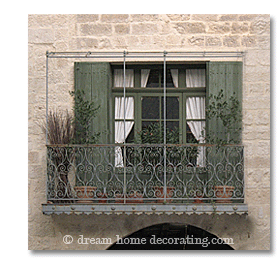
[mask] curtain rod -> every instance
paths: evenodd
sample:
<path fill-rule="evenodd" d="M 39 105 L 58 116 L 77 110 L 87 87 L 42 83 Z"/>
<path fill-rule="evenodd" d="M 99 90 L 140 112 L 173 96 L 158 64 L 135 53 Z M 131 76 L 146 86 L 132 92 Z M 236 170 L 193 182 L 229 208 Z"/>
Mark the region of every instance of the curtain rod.
<path fill-rule="evenodd" d="M 164 58 L 165 55 L 171 58 L 182 58 L 189 57 L 193 58 L 216 57 L 243 57 L 245 53 L 244 51 L 205 51 L 171 52 L 164 51 L 154 52 L 156 51 L 140 52 L 130 51 L 114 52 L 105 51 L 103 52 L 90 52 L 92 51 L 84 52 L 48 52 L 47 50 L 46 55 L 49 58 L 125 58 L 141 58 Z"/>

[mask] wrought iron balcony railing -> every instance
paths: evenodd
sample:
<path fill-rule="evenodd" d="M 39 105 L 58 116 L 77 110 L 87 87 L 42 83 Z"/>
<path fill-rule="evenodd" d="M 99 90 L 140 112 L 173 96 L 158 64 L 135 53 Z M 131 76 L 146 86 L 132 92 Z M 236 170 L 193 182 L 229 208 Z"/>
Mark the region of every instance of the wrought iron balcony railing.
<path fill-rule="evenodd" d="M 103 205 L 111 203 L 116 204 L 162 203 L 160 204 L 175 203 L 244 203 L 244 171 L 243 146 L 237 145 L 218 146 L 208 145 L 168 145 L 146 144 L 142 145 L 128 144 L 124 145 L 116 144 L 112 145 L 47 145 L 47 203 L 59 203 L 98 204 Z"/>

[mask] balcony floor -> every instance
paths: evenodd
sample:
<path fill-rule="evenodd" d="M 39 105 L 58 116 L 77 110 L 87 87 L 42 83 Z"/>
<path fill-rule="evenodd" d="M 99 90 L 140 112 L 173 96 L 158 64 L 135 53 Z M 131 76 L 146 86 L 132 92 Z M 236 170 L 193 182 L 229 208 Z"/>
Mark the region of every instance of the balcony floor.
<path fill-rule="evenodd" d="M 199 215 L 204 214 L 209 214 L 207 215 L 216 214 L 220 215 L 223 214 L 227 214 L 231 215 L 233 214 L 244 215 L 248 215 L 248 208 L 247 204 L 241 203 L 228 203 L 230 204 L 218 203 L 211 204 L 209 203 L 199 204 L 195 203 L 185 204 L 174 204 L 170 203 L 164 204 L 155 204 L 157 203 L 149 204 L 81 204 L 72 203 L 68 204 L 42 204 L 42 210 L 45 215 L 53 215 L 68 214 L 66 215 L 74 214 L 79 215 L 84 214 L 88 215 L 93 214 L 119 214 L 117 215 L 126 214 L 128 215 L 133 214 L 139 215 L 144 214 L 150 215 L 153 214 L 159 214 L 157 215 L 166 214 L 168 215 L 175 214 L 181 215 L 184 214 L 190 215 L 195 214 Z"/>

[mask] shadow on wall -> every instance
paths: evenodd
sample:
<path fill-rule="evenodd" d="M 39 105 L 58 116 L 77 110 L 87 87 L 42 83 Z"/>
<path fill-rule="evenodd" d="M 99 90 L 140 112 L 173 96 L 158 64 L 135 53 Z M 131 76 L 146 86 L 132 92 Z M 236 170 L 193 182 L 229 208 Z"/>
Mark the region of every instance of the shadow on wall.
<path fill-rule="evenodd" d="M 117 242 L 110 246 L 107 250 L 234 250 L 229 244 L 233 243 L 232 239 L 230 238 L 223 240 L 212 234 L 200 228 L 191 225 L 177 224 L 163 223 L 144 228 L 129 235 L 123 238 L 118 237 Z"/>

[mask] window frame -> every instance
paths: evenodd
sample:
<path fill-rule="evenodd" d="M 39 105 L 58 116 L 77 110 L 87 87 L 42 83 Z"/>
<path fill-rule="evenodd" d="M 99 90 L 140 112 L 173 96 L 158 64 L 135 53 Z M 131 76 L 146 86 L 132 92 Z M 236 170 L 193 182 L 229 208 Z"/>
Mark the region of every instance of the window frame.
<path fill-rule="evenodd" d="M 180 140 L 179 144 L 188 144 L 186 140 L 186 123 L 192 119 L 186 119 L 186 99 L 189 97 L 196 97 L 198 96 L 206 98 L 206 92 L 208 84 L 206 79 L 206 87 L 186 87 L 186 69 L 205 69 L 207 74 L 207 67 L 206 62 L 198 63 L 191 62 L 193 63 L 173 63 L 167 64 L 167 69 L 178 69 L 179 87 L 166 87 L 166 96 L 179 96 L 180 98 L 179 120 L 180 134 Z M 126 97 L 130 96 L 134 96 L 134 132 L 142 130 L 142 109 L 141 96 L 159 96 L 163 97 L 164 91 L 164 87 L 141 87 L 141 69 L 155 69 L 159 68 L 163 72 L 163 63 L 156 62 L 158 63 L 148 63 L 126 64 L 126 69 L 134 69 L 134 87 L 125 87 Z M 120 121 L 115 119 L 115 97 L 123 97 L 123 87 L 114 87 L 114 69 L 121 69 L 124 64 L 111 64 L 112 70 L 112 97 L 113 101 L 112 105 L 113 121 Z M 207 119 L 194 119 L 193 121 L 206 121 L 207 126 Z M 115 125 L 113 125 L 113 137 L 115 140 Z"/>

